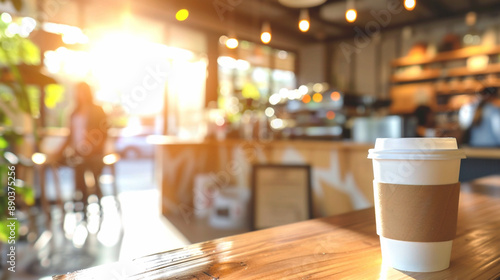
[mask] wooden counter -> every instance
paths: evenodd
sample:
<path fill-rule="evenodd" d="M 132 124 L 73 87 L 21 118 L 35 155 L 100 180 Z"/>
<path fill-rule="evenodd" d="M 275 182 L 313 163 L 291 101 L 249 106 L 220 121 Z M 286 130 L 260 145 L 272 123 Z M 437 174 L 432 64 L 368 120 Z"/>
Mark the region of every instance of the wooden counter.
<path fill-rule="evenodd" d="M 250 188 L 251 166 L 258 163 L 297 164 L 311 164 L 311 180 L 314 217 L 324 217 L 367 208 L 373 206 L 373 192 L 372 188 L 373 172 L 371 160 L 367 159 L 368 150 L 374 146 L 370 143 L 358 143 L 347 141 L 251 141 L 239 140 L 213 141 L 192 141 L 188 142 L 165 136 L 154 136 L 147 140 L 156 146 L 155 169 L 156 180 L 160 188 L 162 213 L 183 232 L 190 241 L 197 242 L 230 235 L 236 232 L 212 228 L 207 222 L 206 217 L 199 220 L 196 214 L 201 211 L 193 202 L 195 181 L 198 175 L 206 175 L 219 189 L 226 185 Z M 460 180 L 464 182 L 477 178 L 493 174 L 500 174 L 500 149 L 483 149 L 466 147 L 464 150 L 468 158 L 462 161 Z M 199 224 L 206 225 L 205 230 L 195 234 L 192 232 L 200 228 Z M 248 230 L 248 226 L 235 231 L 242 232 Z"/>
<path fill-rule="evenodd" d="M 496 177 L 489 180 L 483 180 L 488 185 L 463 184 L 460 197 L 457 235 L 453 243 L 450 268 L 442 271 L 430 273 L 419 273 L 399 271 L 385 266 L 381 259 L 379 238 L 376 234 L 374 212 L 372 208 L 330 217 L 312 220 L 229 237 L 192 245 L 176 250 L 156 254 L 131 261 L 98 267 L 70 274 L 53 277 L 55 280 L 86 279 L 271 279 L 442 279 L 498 279 L 500 275 L 500 199 L 497 192 L 500 185 L 500 178 Z"/>
<path fill-rule="evenodd" d="M 481 148 L 465 147 L 461 149 L 463 149 L 465 153 L 467 158 L 473 158 L 492 159 L 500 159 L 500 148 Z"/>
<path fill-rule="evenodd" d="M 462 182 L 469 181 L 482 177 L 493 175 L 500 175 L 500 148 L 489 148 L 467 147 L 462 147 L 466 155 L 467 159 L 462 160 L 460 174 L 460 179 Z"/>
<path fill-rule="evenodd" d="M 193 203 L 193 187 L 197 176 L 201 174 L 209 176 L 217 187 L 234 186 L 250 188 L 251 165 L 258 163 L 291 164 L 309 164 L 312 168 L 312 185 L 313 211 L 314 217 L 320 217 L 343 213 L 373 206 L 373 195 L 372 186 L 373 174 L 371 162 L 367 157 L 368 151 L 373 145 L 342 141 L 253 141 L 237 140 L 215 141 L 196 141 L 186 142 L 163 136 L 155 136 L 148 139 L 150 143 L 156 144 L 155 174 L 157 183 L 161 188 L 161 200 L 162 211 L 164 215 L 172 214 L 190 215 L 198 210 Z"/>

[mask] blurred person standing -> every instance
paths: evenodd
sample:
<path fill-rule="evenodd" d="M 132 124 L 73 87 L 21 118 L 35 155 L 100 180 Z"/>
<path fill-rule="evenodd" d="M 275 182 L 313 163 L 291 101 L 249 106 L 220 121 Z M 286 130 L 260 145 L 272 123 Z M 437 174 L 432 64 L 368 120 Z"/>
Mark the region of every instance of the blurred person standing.
<path fill-rule="evenodd" d="M 430 106 L 424 105 L 419 105 L 415 110 L 413 114 L 417 121 L 415 133 L 416 137 L 435 137 L 436 135 L 434 113 Z"/>
<path fill-rule="evenodd" d="M 100 201 L 103 195 L 100 187 L 99 178 L 104 167 L 103 158 L 105 154 L 105 145 L 108 134 L 108 126 L 106 114 L 101 107 L 95 104 L 90 86 L 84 82 L 79 82 L 75 88 L 75 98 L 76 104 L 74 109 L 70 116 L 69 125 L 70 132 L 64 143 L 53 157 L 53 161 L 72 167 L 74 170 L 74 175 L 75 191 L 81 193 L 81 198 L 85 207 L 88 203 L 88 199 L 91 189 L 95 187 L 95 193 Z"/>
<path fill-rule="evenodd" d="M 498 89 L 495 87 L 484 87 L 479 93 L 477 101 L 463 106 L 459 112 L 459 118 L 460 126 L 465 130 L 462 142 L 471 145 L 469 146 L 486 147 L 500 147 L 500 101 L 498 98 Z"/>

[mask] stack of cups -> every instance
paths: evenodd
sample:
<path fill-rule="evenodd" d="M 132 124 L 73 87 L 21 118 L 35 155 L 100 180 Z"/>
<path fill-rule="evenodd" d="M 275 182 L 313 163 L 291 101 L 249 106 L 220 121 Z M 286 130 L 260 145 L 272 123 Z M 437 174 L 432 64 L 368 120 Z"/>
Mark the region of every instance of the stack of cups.
<path fill-rule="evenodd" d="M 380 138 L 376 140 L 374 150 L 370 148 L 368 158 L 372 159 L 374 175 L 374 191 L 377 233 L 380 237 L 382 256 L 383 262 L 399 270 L 419 272 L 427 272 L 443 270 L 449 267 L 452 243 L 456 233 L 456 227 L 460 186 L 459 180 L 460 160 L 465 157 L 463 152 L 457 149 L 457 144 L 455 138 Z"/>

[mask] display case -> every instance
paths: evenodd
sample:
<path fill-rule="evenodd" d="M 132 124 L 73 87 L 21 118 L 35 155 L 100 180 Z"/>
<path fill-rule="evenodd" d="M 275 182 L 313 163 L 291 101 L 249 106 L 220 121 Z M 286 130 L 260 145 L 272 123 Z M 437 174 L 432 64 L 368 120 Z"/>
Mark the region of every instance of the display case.
<path fill-rule="evenodd" d="M 315 84 L 303 85 L 297 89 L 279 93 L 270 97 L 269 105 L 273 107 L 274 115 L 269 117 L 276 119 L 279 126 L 273 126 L 273 120 L 271 120 L 271 127 L 277 131 L 282 138 L 299 139 L 341 139 L 344 132 L 344 125 L 346 121 L 346 116 L 344 108 L 344 94 L 336 89 L 329 89 L 327 84 L 323 83 L 317 83 Z"/>

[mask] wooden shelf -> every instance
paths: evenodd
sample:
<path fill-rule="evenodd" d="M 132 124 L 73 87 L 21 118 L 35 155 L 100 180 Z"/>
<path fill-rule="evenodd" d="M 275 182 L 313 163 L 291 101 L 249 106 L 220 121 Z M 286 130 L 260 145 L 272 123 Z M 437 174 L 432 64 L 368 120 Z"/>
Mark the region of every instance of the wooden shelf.
<path fill-rule="evenodd" d="M 470 70 L 466 67 L 461 67 L 450 69 L 431 69 L 423 70 L 420 74 L 416 75 L 410 75 L 396 74 L 391 76 L 391 82 L 395 83 L 412 82 L 442 78 L 443 77 L 449 78 L 450 77 L 458 77 L 478 75 L 484 75 L 489 74 L 500 73 L 500 62 L 495 64 L 491 64 L 482 69 L 474 70 Z"/>
<path fill-rule="evenodd" d="M 422 70 L 422 72 L 417 75 L 397 74 L 391 76 L 391 82 L 396 83 L 410 82 L 427 80 L 439 78 L 441 75 L 441 70 L 439 69 L 425 69 L 427 70 Z"/>
<path fill-rule="evenodd" d="M 470 71 L 467 67 L 463 67 L 455 68 L 447 70 L 443 70 L 443 72 L 447 71 L 446 76 L 451 77 L 467 76 L 474 75 L 480 75 L 496 73 L 500 73 L 500 63 L 495 63 L 497 64 L 490 64 L 485 67 L 486 68 L 475 70 Z"/>
<path fill-rule="evenodd" d="M 436 91 L 436 95 L 439 96 L 447 96 L 464 95 L 470 95 L 475 93 L 475 91 L 468 89 L 467 90 L 457 91 L 458 90 L 442 91 Z"/>
<path fill-rule="evenodd" d="M 491 55 L 500 53 L 500 46 L 474 46 L 451 51 L 443 52 L 439 53 L 434 56 L 407 57 L 404 57 L 393 60 L 391 64 L 394 67 L 428 64 L 438 62 L 467 58 L 471 56 L 480 55 Z"/>
<path fill-rule="evenodd" d="M 412 66 L 417 67 L 422 66 L 423 70 L 414 72 L 410 71 L 394 74 L 389 78 L 392 84 L 391 89 L 391 97 L 394 101 L 390 111 L 394 113 L 411 112 L 417 107 L 416 95 L 426 93 L 430 106 L 435 105 L 438 112 L 447 112 L 456 111 L 456 108 L 452 108 L 448 98 L 459 95 L 469 95 L 473 94 L 482 87 L 491 86 L 500 87 L 500 79 L 494 77 L 488 76 L 483 79 L 477 79 L 481 75 L 496 75 L 500 74 L 500 63 L 495 59 L 489 59 L 495 62 L 480 69 L 471 69 L 464 66 L 444 68 L 445 65 L 437 64 L 440 62 L 458 60 L 480 55 L 500 55 L 500 45 L 496 46 L 480 46 L 468 47 L 456 50 L 439 53 L 433 56 L 404 57 L 393 60 L 391 64 L 394 71 L 401 67 Z M 445 84 L 435 82 L 442 79 L 451 79 L 448 81 L 441 81 Z M 438 96 L 442 102 L 439 106 L 437 103 Z M 460 77 L 471 77 L 461 81 Z"/>

